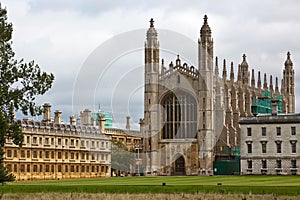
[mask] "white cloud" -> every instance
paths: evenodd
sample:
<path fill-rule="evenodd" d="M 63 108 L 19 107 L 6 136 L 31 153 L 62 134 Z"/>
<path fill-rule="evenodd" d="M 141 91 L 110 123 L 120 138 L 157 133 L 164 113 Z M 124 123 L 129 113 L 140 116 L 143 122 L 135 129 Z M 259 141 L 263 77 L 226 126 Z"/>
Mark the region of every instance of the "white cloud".
<path fill-rule="evenodd" d="M 114 1 L 107 0 L 101 1 L 95 0 L 87 1 L 79 0 L 75 1 L 67 0 L 32 0 L 14 1 L 4 0 L 2 6 L 7 6 L 9 19 L 14 24 L 13 47 L 18 57 L 37 61 L 44 70 L 55 73 L 56 81 L 50 92 L 45 97 L 39 98 L 43 101 L 49 99 L 54 103 L 53 107 L 64 108 L 64 117 L 68 120 L 68 115 L 73 114 L 71 109 L 72 97 L 72 89 L 75 78 L 85 60 L 91 52 L 103 42 L 115 35 L 135 29 L 148 28 L 150 17 L 154 18 L 156 27 L 162 29 L 169 29 L 184 34 L 196 42 L 199 35 L 199 31 L 203 22 L 203 15 L 207 14 L 209 18 L 209 23 L 212 29 L 215 48 L 215 55 L 219 57 L 220 64 L 222 59 L 227 58 L 227 67 L 232 60 L 236 66 L 242 61 L 241 54 L 246 53 L 250 68 L 269 74 L 281 77 L 284 62 L 286 58 L 286 52 L 291 51 L 296 73 L 296 88 L 300 78 L 300 71 L 296 69 L 300 62 L 300 41 L 298 37 L 300 30 L 300 2 L 293 0 L 282 1 L 278 0 L 273 1 L 269 0 L 261 1 L 256 0 L 248 1 L 241 1 L 237 0 L 225 1 L 214 0 L 210 1 L 203 1 L 193 0 L 188 2 L 183 0 L 153 1 L 118 0 Z M 300 101 L 298 92 L 295 98 Z M 160 41 L 161 45 L 165 41 Z M 144 58 L 139 58 L 142 62 Z"/>

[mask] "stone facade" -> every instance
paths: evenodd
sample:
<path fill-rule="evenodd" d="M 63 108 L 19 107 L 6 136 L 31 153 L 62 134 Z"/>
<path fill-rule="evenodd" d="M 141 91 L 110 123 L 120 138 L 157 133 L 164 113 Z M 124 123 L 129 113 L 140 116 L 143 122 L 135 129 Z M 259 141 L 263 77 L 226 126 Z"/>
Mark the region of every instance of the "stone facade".
<path fill-rule="evenodd" d="M 50 114 L 50 104 L 45 104 L 44 118 L 41 122 L 30 120 L 20 120 L 24 138 L 22 149 L 13 144 L 12 140 L 7 140 L 4 149 L 4 165 L 16 176 L 16 180 L 66 179 L 75 178 L 109 177 L 111 173 L 111 143 L 109 139 L 106 135 L 100 133 L 99 127 L 92 127 L 61 124 L 60 116 L 62 112 L 56 111 L 54 121 L 51 121 Z"/>
<path fill-rule="evenodd" d="M 300 151 L 299 144 L 300 136 L 299 132 L 300 128 L 300 114 L 294 115 L 278 115 L 260 116 L 241 118 L 240 122 L 241 132 L 241 174 L 300 174 L 299 169 L 298 171 L 300 160 Z"/>
<path fill-rule="evenodd" d="M 234 75 L 234 65 L 231 61 L 229 78 L 227 74 L 226 60 L 223 61 L 223 70 L 220 78 L 219 71 L 218 57 L 214 58 L 214 44 L 207 16 L 205 15 L 198 42 L 198 67 L 190 66 L 182 62 L 179 55 L 174 63 L 170 62 L 168 70 L 164 64 L 164 60 L 160 61 L 160 49 L 158 39 L 158 34 L 155 28 L 153 19 L 151 19 L 149 28 L 146 35 L 145 50 L 145 70 L 144 117 L 141 121 L 141 129 L 144 139 L 144 164 L 145 172 L 172 175 L 211 174 L 213 161 L 218 153 L 217 146 L 240 147 L 240 136 L 239 121 L 240 117 L 252 116 L 251 108 L 252 100 L 261 97 L 264 92 L 270 92 L 271 98 L 280 94 L 282 98 L 282 112 L 287 113 L 295 112 L 294 79 L 293 63 L 288 52 L 280 90 L 277 76 L 274 88 L 271 74 L 269 85 L 266 80 L 268 75 L 264 74 L 264 79 L 262 84 L 260 71 L 257 76 L 257 83 L 255 79 L 254 70 L 250 73 L 245 53 L 238 67 L 238 76 Z"/>

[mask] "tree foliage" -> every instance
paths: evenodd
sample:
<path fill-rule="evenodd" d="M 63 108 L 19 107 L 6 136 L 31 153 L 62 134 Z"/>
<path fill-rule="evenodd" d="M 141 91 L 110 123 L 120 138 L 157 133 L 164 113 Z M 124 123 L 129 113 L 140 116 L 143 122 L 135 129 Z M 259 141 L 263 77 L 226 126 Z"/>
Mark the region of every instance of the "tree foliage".
<path fill-rule="evenodd" d="M 133 151 L 129 151 L 128 149 L 122 142 L 118 141 L 112 141 L 112 147 L 111 164 L 111 168 L 114 169 L 118 170 L 122 172 L 130 172 L 130 167 L 134 164 L 135 152 Z"/>
<path fill-rule="evenodd" d="M 6 139 L 12 139 L 15 144 L 21 146 L 23 141 L 22 131 L 20 125 L 14 119 L 14 111 L 20 111 L 25 115 L 29 115 L 34 116 L 42 114 L 42 107 L 37 105 L 35 101 L 36 96 L 45 94 L 51 87 L 54 80 L 54 74 L 43 72 L 37 64 L 33 60 L 27 63 L 22 59 L 19 61 L 15 59 L 15 54 L 12 48 L 12 41 L 13 24 L 7 21 L 7 10 L 0 5 L 0 160 L 0 181 L 11 181 L 13 178 L 3 166 L 3 149 Z"/>

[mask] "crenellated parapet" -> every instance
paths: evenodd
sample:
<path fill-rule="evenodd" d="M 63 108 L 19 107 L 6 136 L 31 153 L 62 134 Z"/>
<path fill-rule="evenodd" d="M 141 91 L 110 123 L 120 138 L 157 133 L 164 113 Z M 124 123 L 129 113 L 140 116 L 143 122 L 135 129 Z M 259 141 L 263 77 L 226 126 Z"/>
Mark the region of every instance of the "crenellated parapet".
<path fill-rule="evenodd" d="M 174 66 L 173 62 L 170 62 L 169 67 L 169 69 L 166 69 L 164 66 L 164 62 L 162 59 L 161 72 L 158 78 L 162 79 L 169 76 L 175 72 L 178 72 L 194 79 L 196 79 L 199 77 L 199 73 L 197 69 L 193 66 L 190 66 L 186 63 L 181 64 L 181 60 L 180 59 L 178 54 L 177 57 L 177 58 Z"/>

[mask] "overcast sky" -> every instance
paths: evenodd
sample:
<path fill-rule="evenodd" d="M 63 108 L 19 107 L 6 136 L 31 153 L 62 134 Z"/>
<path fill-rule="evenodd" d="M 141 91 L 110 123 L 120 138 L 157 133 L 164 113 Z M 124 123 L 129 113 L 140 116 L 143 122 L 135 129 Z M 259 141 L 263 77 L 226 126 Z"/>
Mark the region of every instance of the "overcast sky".
<path fill-rule="evenodd" d="M 43 70 L 54 73 L 56 78 L 53 88 L 43 97 L 38 99 L 40 103 L 48 102 L 52 104 L 52 111 L 58 109 L 62 111 L 64 120 L 68 121 L 69 115 L 78 114 L 72 107 L 74 86 L 76 79 L 88 57 L 104 42 L 125 32 L 148 28 L 150 18 L 154 18 L 156 28 L 170 30 L 184 35 L 196 42 L 199 36 L 199 31 L 203 23 L 204 14 L 208 15 L 208 20 L 214 40 L 215 54 L 220 59 L 226 59 L 228 63 L 233 61 L 235 66 L 241 62 L 243 53 L 247 54 L 247 59 L 250 69 L 254 68 L 257 73 L 258 69 L 263 73 L 272 74 L 281 78 L 287 51 L 291 52 L 296 78 L 296 110 L 299 111 L 300 101 L 300 93 L 298 89 L 300 78 L 300 70 L 296 67 L 300 65 L 300 0 L 251 0 L 247 1 L 233 0 L 211 0 L 207 1 L 193 0 L 188 1 L 170 0 L 166 1 L 154 0 L 148 1 L 124 0 L 16 0 L 2 0 L 2 5 L 8 9 L 8 20 L 13 23 L 14 30 L 13 37 L 13 47 L 17 58 L 23 58 L 27 61 L 35 60 Z M 136 104 L 129 113 L 135 124 L 143 115 L 143 92 L 141 88 L 132 95 Z M 94 106 L 88 109 L 94 110 L 98 109 L 98 102 L 101 106 L 101 110 L 111 112 L 110 108 L 103 99 L 107 98 L 103 89 L 99 96 L 95 97 Z M 134 56 L 128 56 L 126 62 L 119 62 L 123 64 L 131 60 L 138 65 L 143 65 L 143 53 L 139 52 Z M 123 113 L 125 122 L 125 117 L 128 113 Z M 161 39 L 160 44 L 165 43 Z M 141 41 L 141 47 L 145 45 Z M 167 59 L 168 64 L 171 59 Z"/>

